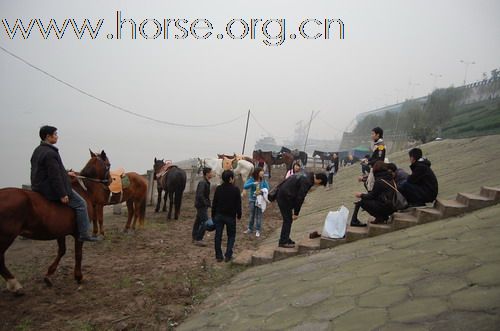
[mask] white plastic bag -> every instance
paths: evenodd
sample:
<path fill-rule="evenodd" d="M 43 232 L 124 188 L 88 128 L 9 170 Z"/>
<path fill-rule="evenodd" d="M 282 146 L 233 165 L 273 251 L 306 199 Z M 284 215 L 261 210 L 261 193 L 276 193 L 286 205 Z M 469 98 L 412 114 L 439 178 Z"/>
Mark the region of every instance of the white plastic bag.
<path fill-rule="evenodd" d="M 338 239 L 343 238 L 345 235 L 347 227 L 347 223 L 349 211 L 345 206 L 341 206 L 341 208 L 337 211 L 330 211 L 326 217 L 322 233 L 323 238 L 324 237 Z"/>

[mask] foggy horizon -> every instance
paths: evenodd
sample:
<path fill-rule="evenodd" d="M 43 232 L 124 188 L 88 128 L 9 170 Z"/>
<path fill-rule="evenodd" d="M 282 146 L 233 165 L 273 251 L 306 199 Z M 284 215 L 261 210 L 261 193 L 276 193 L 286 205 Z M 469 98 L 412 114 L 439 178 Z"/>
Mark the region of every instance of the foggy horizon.
<path fill-rule="evenodd" d="M 89 150 L 106 152 L 114 168 L 119 167 L 142 173 L 152 168 L 154 157 L 178 161 L 198 157 L 216 157 L 217 153 L 240 153 L 244 137 L 247 112 L 251 111 L 245 154 L 251 155 L 256 141 L 270 135 L 280 142 L 293 139 L 297 121 L 309 121 L 312 111 L 320 112 L 312 122 L 309 139 L 339 140 L 356 115 L 411 98 L 427 95 L 435 88 L 444 88 L 482 80 L 483 74 L 500 67 L 499 20 L 500 2 L 492 0 L 473 2 L 445 0 L 436 2 L 360 1 L 317 1 L 308 3 L 278 0 L 247 3 L 215 1 L 171 4 L 159 1 L 140 3 L 131 1 L 109 2 L 88 1 L 84 3 L 19 1 L 1 3 L 2 20 L 8 20 L 11 29 L 17 18 L 27 22 L 37 18 L 47 24 L 53 18 L 60 26 L 65 19 L 103 21 L 102 32 L 97 39 L 75 38 L 70 28 L 60 40 L 52 34 L 45 40 L 35 26 L 27 40 L 17 35 L 10 39 L 7 28 L 0 29 L 0 46 L 49 74 L 93 96 L 84 95 L 1 50 L 0 134 L 3 165 L 0 187 L 29 184 L 30 156 L 39 143 L 38 130 L 44 124 L 57 126 L 60 137 L 58 146 L 65 167 L 80 170 L 90 157 Z M 170 25 L 170 38 L 144 39 L 138 31 L 137 39 L 131 39 L 129 27 L 124 25 L 122 39 L 116 40 L 116 11 L 121 11 L 122 18 L 137 21 L 137 27 L 148 18 L 162 23 L 164 19 L 208 20 L 213 26 L 213 36 L 205 40 L 192 38 L 176 39 L 173 35 L 183 31 Z M 224 26 L 235 18 L 256 24 L 255 39 L 218 39 L 215 35 L 225 33 Z M 344 39 L 339 38 L 339 27 L 332 25 L 330 39 L 307 40 L 300 36 L 298 25 L 308 19 L 317 19 L 306 26 L 308 35 L 323 31 L 324 19 L 341 20 L 344 25 Z M 266 19 L 286 19 L 285 39 L 280 46 L 267 46 L 264 41 L 276 42 L 280 39 L 266 38 L 261 28 Z M 169 125 L 164 122 L 195 126 L 236 120 L 220 126 L 199 128 Z M 275 22 L 269 25 L 269 35 L 276 36 L 282 26 Z M 154 35 L 156 26 L 148 23 L 145 35 Z M 126 112 L 138 113 L 142 118 Z"/>

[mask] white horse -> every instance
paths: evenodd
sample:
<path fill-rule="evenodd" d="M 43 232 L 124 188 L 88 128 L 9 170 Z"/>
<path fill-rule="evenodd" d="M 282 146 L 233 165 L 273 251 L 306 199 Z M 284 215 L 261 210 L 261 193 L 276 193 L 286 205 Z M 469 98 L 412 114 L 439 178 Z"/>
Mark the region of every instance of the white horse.
<path fill-rule="evenodd" d="M 213 159 L 209 158 L 201 159 L 198 158 L 199 168 L 199 172 L 205 167 L 211 168 L 215 175 L 220 178 L 224 169 L 223 166 L 223 159 Z M 238 160 L 236 166 L 233 171 L 236 176 L 240 175 L 242 178 L 244 184 L 247 179 L 251 176 L 254 170 L 254 166 L 251 162 L 244 160 Z"/>

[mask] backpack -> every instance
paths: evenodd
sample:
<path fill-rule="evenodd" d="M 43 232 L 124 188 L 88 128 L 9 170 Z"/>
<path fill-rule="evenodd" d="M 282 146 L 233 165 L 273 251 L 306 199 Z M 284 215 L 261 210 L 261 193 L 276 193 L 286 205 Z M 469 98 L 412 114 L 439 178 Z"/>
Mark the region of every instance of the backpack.
<path fill-rule="evenodd" d="M 392 200 L 391 202 L 394 209 L 395 210 L 402 210 L 407 208 L 408 207 L 408 203 L 405 197 L 398 191 L 395 183 L 393 182 L 394 185 L 392 185 L 383 179 L 382 180 L 382 181 L 392 188 L 395 191 L 393 195 Z"/>

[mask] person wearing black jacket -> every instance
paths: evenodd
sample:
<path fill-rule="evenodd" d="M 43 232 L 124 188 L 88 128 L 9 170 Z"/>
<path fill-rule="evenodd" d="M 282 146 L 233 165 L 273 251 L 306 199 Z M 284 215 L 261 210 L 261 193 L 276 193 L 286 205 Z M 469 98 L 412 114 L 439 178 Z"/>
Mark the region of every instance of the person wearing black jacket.
<path fill-rule="evenodd" d="M 290 238 L 291 227 L 293 220 L 297 219 L 302 205 L 307 194 L 311 187 L 321 185 L 326 186 L 327 182 L 327 176 L 323 173 L 308 173 L 304 176 L 300 175 L 293 175 L 280 184 L 276 198 L 283 220 L 283 221 L 279 243 L 279 247 L 292 248 L 296 245 Z"/>
<path fill-rule="evenodd" d="M 432 202 L 436 199 L 438 192 L 438 182 L 436 177 L 431 168 L 431 162 L 421 156 L 423 155 L 421 148 L 414 148 L 409 151 L 409 155 L 411 164 L 410 167 L 412 171 L 411 175 L 407 179 L 399 188 L 401 192 L 407 200 L 410 206 L 422 206 L 428 202 Z"/>
<path fill-rule="evenodd" d="M 228 238 L 226 250 L 224 257 L 224 262 L 229 262 L 232 258 L 236 234 L 236 219 L 240 220 L 242 215 L 241 198 L 240 191 L 234 184 L 234 173 L 230 170 L 225 170 L 221 175 L 223 183 L 215 190 L 212 207 L 212 219 L 214 220 L 216 229 L 215 240 L 215 249 L 216 259 L 218 262 L 222 262 L 223 258 L 221 246 L 222 236 L 224 226 L 226 226 L 227 236 Z"/>
<path fill-rule="evenodd" d="M 193 225 L 192 234 L 192 240 L 195 245 L 203 247 L 207 245 L 203 242 L 203 238 L 206 231 L 205 223 L 208 219 L 208 209 L 211 205 L 210 198 L 210 180 L 213 176 L 212 169 L 206 166 L 203 170 L 203 178 L 198 184 L 195 197 L 195 207 L 197 211 L 195 221 Z"/>
<path fill-rule="evenodd" d="M 31 189 L 35 192 L 39 193 L 49 200 L 55 201 L 59 201 L 75 210 L 78 235 L 78 240 L 83 241 L 97 241 L 97 239 L 89 236 L 88 232 L 90 224 L 86 202 L 77 192 L 73 190 L 68 176 L 77 176 L 74 172 L 67 172 L 64 166 L 57 147 L 54 146 L 58 140 L 57 128 L 47 125 L 40 128 L 39 135 L 41 139 L 41 143 L 33 152 L 31 159 Z"/>
<path fill-rule="evenodd" d="M 351 226 L 363 227 L 368 225 L 367 224 L 360 222 L 357 217 L 360 207 L 376 218 L 372 223 L 376 224 L 385 223 L 390 215 L 395 212 L 395 210 L 392 202 L 396 187 L 394 180 L 394 175 L 382 161 L 377 161 L 373 166 L 373 172 L 375 179 L 372 191 L 368 193 L 356 193 L 355 196 L 361 199 L 355 203 L 355 208 L 351 220 Z"/>

